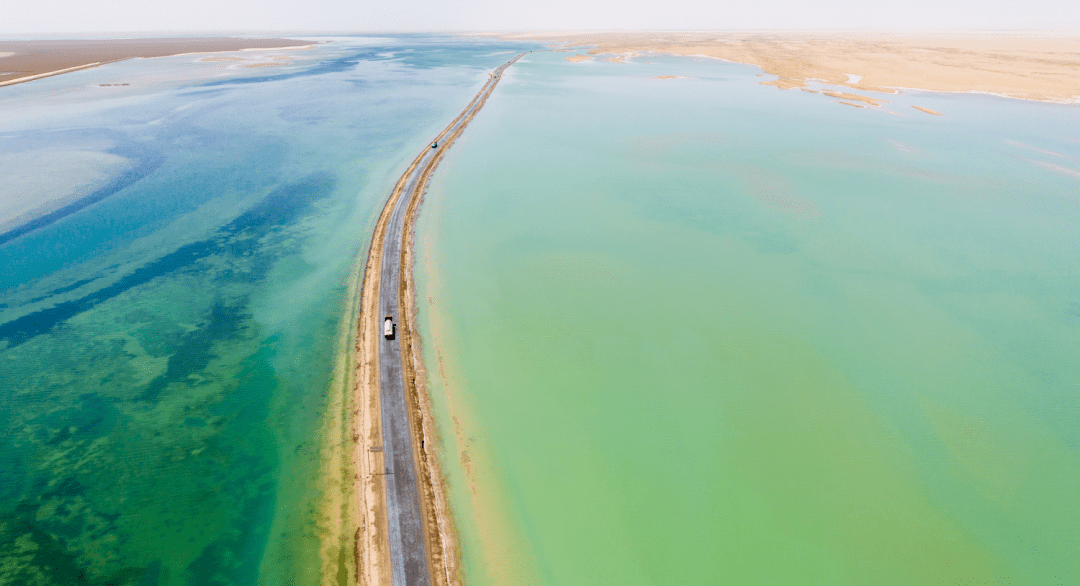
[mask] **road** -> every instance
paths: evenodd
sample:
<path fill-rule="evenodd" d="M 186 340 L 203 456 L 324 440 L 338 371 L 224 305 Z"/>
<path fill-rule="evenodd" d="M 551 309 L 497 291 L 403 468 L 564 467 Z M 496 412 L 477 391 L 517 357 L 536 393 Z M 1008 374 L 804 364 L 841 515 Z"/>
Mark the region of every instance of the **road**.
<path fill-rule="evenodd" d="M 379 376 L 386 486 L 389 547 L 393 586 L 429 586 L 431 579 L 424 537 L 417 479 L 418 475 L 413 446 L 413 434 L 409 422 L 402 371 L 402 350 L 396 335 L 393 339 L 381 339 L 379 351 Z M 463 112 L 440 136 L 437 148 L 428 148 L 418 164 L 408 174 L 405 186 L 392 211 L 383 242 L 381 262 L 379 331 L 385 316 L 393 316 L 396 325 L 400 319 L 399 303 L 402 284 L 401 250 L 403 245 L 403 226 L 410 201 L 421 195 L 431 171 L 438 162 L 441 153 L 479 110 L 506 68 L 518 59 L 520 55 L 496 69 L 478 95 Z"/>

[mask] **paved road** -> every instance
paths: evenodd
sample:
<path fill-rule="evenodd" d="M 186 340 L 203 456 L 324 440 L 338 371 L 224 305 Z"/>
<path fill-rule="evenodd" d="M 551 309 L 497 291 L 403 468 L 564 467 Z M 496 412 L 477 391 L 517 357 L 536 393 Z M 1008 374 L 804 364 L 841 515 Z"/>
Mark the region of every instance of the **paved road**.
<path fill-rule="evenodd" d="M 416 467 L 405 401 L 400 346 L 396 339 L 380 339 L 379 373 L 384 456 L 386 463 L 386 487 L 393 586 L 428 586 L 431 581 L 423 536 Z M 410 175 L 388 223 L 382 252 L 379 327 L 381 333 L 383 317 L 391 315 L 397 324 L 399 314 L 400 258 L 403 224 L 409 202 L 419 187 L 422 175 L 433 164 L 437 150 L 445 147 L 441 143 L 437 149 L 428 148 L 425 156 Z M 444 136 L 449 137 L 467 123 L 472 113 L 481 107 L 485 93 L 489 94 L 505 69 L 521 55 L 496 69 L 480 93 Z"/>

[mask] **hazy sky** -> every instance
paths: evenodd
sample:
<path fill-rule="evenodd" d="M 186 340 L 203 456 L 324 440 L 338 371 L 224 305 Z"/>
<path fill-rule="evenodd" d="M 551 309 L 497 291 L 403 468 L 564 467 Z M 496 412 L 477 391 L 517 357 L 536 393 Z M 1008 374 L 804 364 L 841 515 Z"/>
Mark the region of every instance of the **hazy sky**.
<path fill-rule="evenodd" d="M 969 29 L 1056 30 L 1080 33 L 1080 0 L 713 0 L 381 0 L 377 2 L 370 0 L 0 0 L 0 34 L 29 34 L 54 32 L 284 30 L 378 31 L 592 29 L 808 29 Z"/>

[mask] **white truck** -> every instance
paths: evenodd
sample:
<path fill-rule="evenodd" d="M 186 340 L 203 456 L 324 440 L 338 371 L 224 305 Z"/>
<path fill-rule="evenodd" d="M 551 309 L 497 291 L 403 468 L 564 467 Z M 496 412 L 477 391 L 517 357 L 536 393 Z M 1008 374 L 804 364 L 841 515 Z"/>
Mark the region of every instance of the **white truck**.
<path fill-rule="evenodd" d="M 391 315 L 387 315 L 384 320 L 384 326 L 383 331 L 385 339 L 393 339 L 395 326 Z"/>

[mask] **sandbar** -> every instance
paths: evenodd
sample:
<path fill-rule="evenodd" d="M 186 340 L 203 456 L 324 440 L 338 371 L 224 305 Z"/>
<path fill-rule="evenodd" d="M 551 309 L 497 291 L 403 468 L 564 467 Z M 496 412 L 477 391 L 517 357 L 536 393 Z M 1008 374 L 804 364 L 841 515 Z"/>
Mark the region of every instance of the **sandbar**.
<path fill-rule="evenodd" d="M 927 108 L 913 105 L 912 108 L 930 114 L 937 116 L 941 116 L 941 114 L 934 110 Z"/>
<path fill-rule="evenodd" d="M 1021 99 L 1074 103 L 1080 101 L 1080 35 L 982 33 L 926 34 L 826 32 L 671 32 L 581 33 L 528 33 L 501 35 L 505 38 L 558 42 L 562 48 L 591 47 L 589 54 L 627 55 L 638 52 L 711 57 L 760 67 L 765 72 L 778 78 L 764 83 L 786 89 L 806 87 L 811 80 L 866 91 L 893 93 L 903 88 L 947 92 L 984 92 Z"/>
<path fill-rule="evenodd" d="M 872 98 L 846 92 L 840 92 L 832 90 L 823 90 L 821 93 L 828 96 L 854 102 L 862 102 L 874 106 L 878 106 L 883 102 L 887 102 L 889 101 L 878 98 Z"/>
<path fill-rule="evenodd" d="M 594 59 L 592 56 L 580 54 L 576 54 L 574 55 L 565 57 L 566 60 L 570 62 L 579 62 L 592 60 Z"/>
<path fill-rule="evenodd" d="M 261 49 L 296 48 L 313 45 L 310 41 L 281 38 L 252 38 L 209 37 L 205 38 L 154 38 L 136 39 L 0 41 L 0 86 L 11 85 L 127 59 L 160 57 L 192 53 L 207 53 Z"/>

